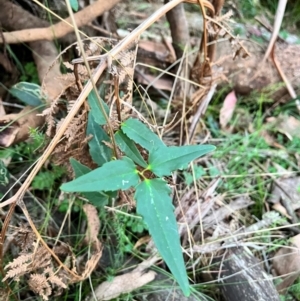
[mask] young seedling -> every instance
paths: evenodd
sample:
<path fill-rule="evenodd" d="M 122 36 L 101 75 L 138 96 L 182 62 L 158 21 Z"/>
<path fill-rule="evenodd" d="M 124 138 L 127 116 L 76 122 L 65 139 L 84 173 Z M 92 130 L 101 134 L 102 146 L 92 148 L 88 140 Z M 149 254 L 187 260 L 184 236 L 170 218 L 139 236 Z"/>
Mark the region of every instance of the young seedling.
<path fill-rule="evenodd" d="M 137 212 L 143 217 L 158 250 L 168 266 L 186 296 L 190 295 L 190 289 L 181 248 L 180 239 L 177 228 L 177 225 L 173 210 L 172 200 L 170 196 L 171 190 L 168 184 L 163 177 L 168 176 L 175 170 L 184 168 L 193 160 L 214 150 L 216 148 L 211 145 L 191 145 L 178 147 L 174 146 L 168 147 L 144 124 L 136 119 L 130 118 L 121 124 L 121 129 L 115 133 L 115 141 L 125 156 L 118 160 L 114 160 L 105 163 L 101 166 L 80 176 L 72 181 L 62 185 L 61 189 L 66 192 L 99 193 L 105 194 L 120 190 L 126 190 L 132 187 L 136 189 L 134 195 L 137 205 Z M 148 152 L 148 163 L 144 160 L 136 146 L 137 143 Z"/>

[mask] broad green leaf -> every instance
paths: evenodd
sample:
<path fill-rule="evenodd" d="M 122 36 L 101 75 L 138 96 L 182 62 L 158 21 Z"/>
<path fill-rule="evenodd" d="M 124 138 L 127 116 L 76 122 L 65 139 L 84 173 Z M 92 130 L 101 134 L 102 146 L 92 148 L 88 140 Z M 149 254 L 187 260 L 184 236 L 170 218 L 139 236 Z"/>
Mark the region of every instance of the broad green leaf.
<path fill-rule="evenodd" d="M 115 139 L 117 144 L 120 148 L 122 152 L 123 152 L 136 163 L 145 168 L 147 167 L 147 164 L 141 155 L 133 141 L 126 136 L 122 131 L 118 131 L 115 135 Z"/>
<path fill-rule="evenodd" d="M 129 118 L 123 124 L 122 122 L 121 128 L 124 133 L 131 139 L 140 145 L 144 148 L 149 151 L 154 150 L 160 147 L 165 147 L 165 145 L 158 136 L 154 133 L 144 124 L 138 120 L 137 119 Z"/>
<path fill-rule="evenodd" d="M 175 147 L 177 146 L 167 147 L 162 147 L 153 151 L 149 155 L 149 164 L 148 169 L 150 170 L 158 176 L 165 176 L 170 175 L 171 172 L 178 169 L 182 169 L 186 167 L 191 161 L 212 151 L 215 150 L 215 146 L 209 145 L 186 145 L 188 146 Z"/>
<path fill-rule="evenodd" d="M 32 83 L 24 82 L 20 82 L 16 84 L 9 90 L 12 95 L 28 105 L 36 107 L 44 104 L 42 95 L 41 94 L 41 88 L 39 85 Z"/>
<path fill-rule="evenodd" d="M 117 160 L 105 163 L 104 165 L 70 182 L 66 183 L 61 186 L 61 190 L 68 192 L 82 192 L 105 191 L 126 190 L 132 186 L 138 185 L 139 177 L 138 172 L 135 165 L 132 160 L 124 156 L 121 160 Z"/>
<path fill-rule="evenodd" d="M 78 5 L 78 0 L 69 0 L 71 6 L 73 10 L 74 11 L 78 11 L 79 6 Z"/>
<path fill-rule="evenodd" d="M 87 131 L 87 135 L 91 135 L 94 137 L 87 143 L 89 144 L 90 152 L 92 158 L 94 162 L 95 162 L 99 165 L 97 166 L 101 166 L 105 163 L 110 161 L 112 157 L 112 150 L 102 142 L 105 141 L 110 141 L 110 138 L 99 124 L 95 122 L 92 112 L 90 112 L 88 118 Z"/>
<path fill-rule="evenodd" d="M 89 200 L 90 203 L 97 207 L 101 207 L 105 206 L 108 202 L 110 197 L 114 197 L 112 194 L 112 192 L 108 193 L 100 192 L 101 191 L 97 192 L 86 192 L 81 194 L 85 197 L 85 198 Z M 75 174 L 75 178 L 77 178 L 86 174 L 90 172 L 91 170 L 90 168 L 84 165 L 72 158 L 71 157 L 70 162 Z"/>
<path fill-rule="evenodd" d="M 170 196 L 171 191 L 166 182 L 161 179 L 152 179 L 150 180 L 146 180 L 142 182 L 137 186 L 135 196 L 137 203 L 137 212 L 142 215 L 157 248 L 159 252 L 171 271 L 186 296 L 190 295 L 190 290 L 181 248 L 177 225 L 173 210 L 172 200 Z"/>
<path fill-rule="evenodd" d="M 95 92 L 96 91 L 92 90 L 89 95 L 88 98 L 88 102 L 90 106 L 92 114 L 93 114 L 94 118 L 94 119 L 99 125 L 103 125 L 106 124 L 106 120 L 104 115 L 102 109 Z M 100 98 L 102 104 L 105 111 L 108 116 L 109 113 L 109 108 L 105 102 Z"/>

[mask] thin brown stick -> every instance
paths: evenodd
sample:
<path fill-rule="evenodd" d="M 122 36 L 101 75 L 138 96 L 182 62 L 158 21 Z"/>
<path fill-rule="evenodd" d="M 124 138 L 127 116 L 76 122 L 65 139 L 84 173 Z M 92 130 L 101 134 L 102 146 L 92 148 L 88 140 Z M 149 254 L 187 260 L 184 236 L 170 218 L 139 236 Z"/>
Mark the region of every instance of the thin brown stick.
<path fill-rule="evenodd" d="M 262 64 L 265 62 L 270 55 L 277 39 L 280 29 L 284 15 L 287 2 L 287 0 L 279 0 L 279 2 L 277 8 L 274 24 L 273 28 L 273 32 L 267 49 L 264 57 L 263 60 Z"/>

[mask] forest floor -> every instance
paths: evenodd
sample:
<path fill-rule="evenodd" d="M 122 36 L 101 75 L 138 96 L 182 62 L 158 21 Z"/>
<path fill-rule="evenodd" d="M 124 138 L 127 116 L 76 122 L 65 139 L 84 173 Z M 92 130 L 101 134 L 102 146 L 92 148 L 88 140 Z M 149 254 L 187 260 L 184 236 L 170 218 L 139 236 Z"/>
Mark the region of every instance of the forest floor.
<path fill-rule="evenodd" d="M 300 176 L 300 101 L 288 92 L 271 58 L 262 66 L 265 51 L 272 32 L 265 27 L 273 23 L 275 6 L 268 6 L 268 1 L 261 1 L 265 6 L 253 5 L 246 1 L 238 6 L 229 0 L 222 10 L 220 37 L 209 73 L 197 82 L 191 66 L 198 52 L 203 30 L 203 19 L 196 4 L 184 4 L 188 24 L 190 47 L 183 48 L 183 58 L 177 59 L 167 18 L 163 17 L 140 36 L 138 51 L 126 50 L 119 58 L 123 65 L 113 69 L 119 81 L 125 69 L 124 80 L 118 84 L 105 73 L 96 84 L 102 99 L 114 99 L 110 105 L 110 110 L 118 100 L 114 89 L 120 84 L 120 101 L 131 98 L 133 110 L 129 113 L 123 106 L 120 116 L 134 117 L 150 124 L 152 129 L 168 146 L 213 144 L 217 149 L 163 179 L 172 187 L 172 198 L 183 250 L 186 269 L 191 287 L 191 297 L 184 296 L 169 268 L 160 258 L 149 256 L 156 251 L 149 232 L 150 225 L 144 222 L 136 211 L 133 188 L 125 192 L 90 192 L 68 194 L 60 189 L 61 185 L 96 168 L 114 148 L 109 138 L 109 126 L 105 125 L 98 143 L 92 144 L 98 134 L 89 123 L 91 102 L 83 105 L 50 157 L 46 160 L 22 197 L 30 217 L 38 230 L 39 235 L 33 230 L 21 205 L 12 210 L 7 207 L 0 208 L 2 252 L 1 273 L 9 282 L 2 282 L 0 300 L 32 299 L 69 300 L 240 300 L 239 290 L 250 298 L 244 300 L 278 300 L 300 300 Z M 48 89 L 59 89 L 58 85 L 70 84 L 46 110 L 41 92 L 40 71 L 31 54 L 32 48 L 21 44 L 2 47 L 1 103 L 0 167 L 2 202 L 7 201 L 19 192 L 35 161 L 41 157 L 59 129 L 89 78 L 86 70 L 77 70 L 81 80 L 74 80 L 70 62 L 76 55 L 75 46 L 61 55 L 59 60 L 63 76 L 49 83 L 50 72 L 46 72 Z M 87 34 L 123 38 L 162 6 L 161 1 L 126 1 L 119 4 L 99 21 L 85 28 Z M 300 78 L 300 32 L 294 20 L 295 8 L 288 7 L 277 44 L 275 54 L 288 80 L 299 96 Z M 36 120 L 36 112 L 23 111 L 28 103 L 46 117 Z M 60 50 L 69 44 L 64 40 L 56 40 Z M 17 133 L 11 126 L 10 121 L 19 120 Z M 144 159 L 146 155 L 140 144 L 138 149 Z M 85 43 L 85 51 L 91 51 L 90 44 Z M 110 41 L 108 47 L 115 48 L 115 41 Z M 215 33 L 216 28 L 209 28 L 210 36 Z M 96 70 L 96 63 L 90 63 L 92 71 Z M 63 264 L 55 263 L 54 254 Z M 244 52 L 249 51 L 250 57 L 243 57 Z M 129 75 L 134 70 L 134 83 Z M 12 62 L 10 67 L 4 64 L 6 60 Z M 114 118 L 120 112 L 111 111 Z M 127 55 L 133 55 L 134 59 L 127 60 Z M 99 153 L 104 154 L 101 160 L 97 157 Z M 46 244 L 53 253 L 46 251 Z M 252 286 L 251 279 L 258 281 Z"/>

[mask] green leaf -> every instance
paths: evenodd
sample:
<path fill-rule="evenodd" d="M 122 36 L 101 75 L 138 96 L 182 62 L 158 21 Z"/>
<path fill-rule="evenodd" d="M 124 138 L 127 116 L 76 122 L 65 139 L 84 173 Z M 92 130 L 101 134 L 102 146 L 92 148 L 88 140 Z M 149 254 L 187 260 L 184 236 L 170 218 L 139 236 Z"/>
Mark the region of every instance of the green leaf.
<path fill-rule="evenodd" d="M 99 125 L 103 125 L 106 124 L 106 120 L 104 115 L 102 109 L 95 92 L 96 91 L 92 90 L 89 95 L 88 98 L 88 102 L 90 106 L 92 114 L 93 114 L 94 118 L 94 119 Z M 104 109 L 107 115 L 109 114 L 109 108 L 105 102 L 103 101 L 101 97 L 100 98 L 101 102 Z"/>
<path fill-rule="evenodd" d="M 82 164 L 73 158 L 70 158 L 70 163 L 73 169 L 75 174 L 75 178 L 77 178 L 90 172 L 91 170 L 90 168 Z"/>
<path fill-rule="evenodd" d="M 170 175 L 171 172 L 178 169 L 182 169 L 186 167 L 191 161 L 212 151 L 215 150 L 215 146 L 209 145 L 186 145 L 188 146 L 175 147 L 177 146 L 167 147 L 162 147 L 153 151 L 149 155 L 149 164 L 148 169 L 150 170 L 158 176 L 165 176 Z"/>
<path fill-rule="evenodd" d="M 32 106 L 39 106 L 45 104 L 42 100 L 43 98 L 41 94 L 41 88 L 39 85 L 32 83 L 24 82 L 20 82 L 16 84 L 9 90 L 12 95 L 20 100 L 26 104 Z"/>
<path fill-rule="evenodd" d="M 112 157 L 112 150 L 102 142 L 106 141 L 110 142 L 110 138 L 99 124 L 95 122 L 92 112 L 90 112 L 88 116 L 87 135 L 93 135 L 93 138 L 88 142 L 90 150 L 90 153 L 93 160 L 95 162 L 100 166 L 101 166 L 105 163 L 110 161 Z"/>
<path fill-rule="evenodd" d="M 144 148 L 149 151 L 154 150 L 160 147 L 165 147 L 165 145 L 159 137 L 154 133 L 144 124 L 138 120 L 137 119 L 129 118 L 123 124 L 122 122 L 121 128 L 124 133 L 131 139 L 140 145 Z"/>
<path fill-rule="evenodd" d="M 2 160 L 0 160 L 0 185 L 5 185 L 5 187 L 8 183 L 9 185 L 9 173 L 6 166 Z"/>
<path fill-rule="evenodd" d="M 92 204 L 97 207 L 101 207 L 105 206 L 108 202 L 110 197 L 114 197 L 111 192 L 107 193 L 102 192 L 98 191 L 100 192 L 86 192 L 81 194 Z M 86 174 L 90 172 L 91 170 L 90 168 L 84 165 L 72 158 L 70 158 L 70 162 L 75 174 L 75 178 L 77 178 Z"/>
<path fill-rule="evenodd" d="M 33 189 L 42 190 L 44 191 L 53 189 L 53 185 L 55 184 L 56 180 L 60 179 L 65 172 L 64 168 L 61 166 L 53 166 L 52 170 L 40 171 L 39 172 L 34 178 L 32 182 L 31 187 Z"/>
<path fill-rule="evenodd" d="M 206 172 L 202 166 L 194 166 L 195 180 L 197 180 L 199 179 L 206 174 Z M 184 171 L 183 174 L 185 179 L 185 183 L 188 185 L 192 184 L 194 180 L 192 172 L 188 172 Z"/>
<path fill-rule="evenodd" d="M 170 195 L 171 191 L 166 182 L 161 179 L 152 179 L 150 180 L 146 180 L 139 184 L 136 189 L 135 198 L 137 202 L 137 212 L 143 216 L 144 220 L 148 227 L 155 244 L 159 252 L 171 271 L 186 296 L 190 295 L 190 290 L 184 262 L 181 247 L 176 220 L 173 211 L 172 201 Z"/>
<path fill-rule="evenodd" d="M 133 141 L 126 136 L 122 131 L 118 131 L 115 135 L 115 139 L 117 144 L 120 148 L 122 152 L 123 152 L 136 163 L 145 168 L 147 167 L 147 164 L 141 155 Z"/>
<path fill-rule="evenodd" d="M 78 11 L 79 5 L 78 4 L 78 0 L 69 0 L 71 6 L 73 10 L 74 11 Z"/>
<path fill-rule="evenodd" d="M 117 160 L 105 163 L 104 165 L 70 182 L 66 183 L 61 186 L 61 190 L 68 192 L 82 192 L 105 191 L 126 190 L 132 186 L 138 185 L 139 177 L 138 172 L 135 165 L 132 160 L 124 156 L 121 160 Z"/>

